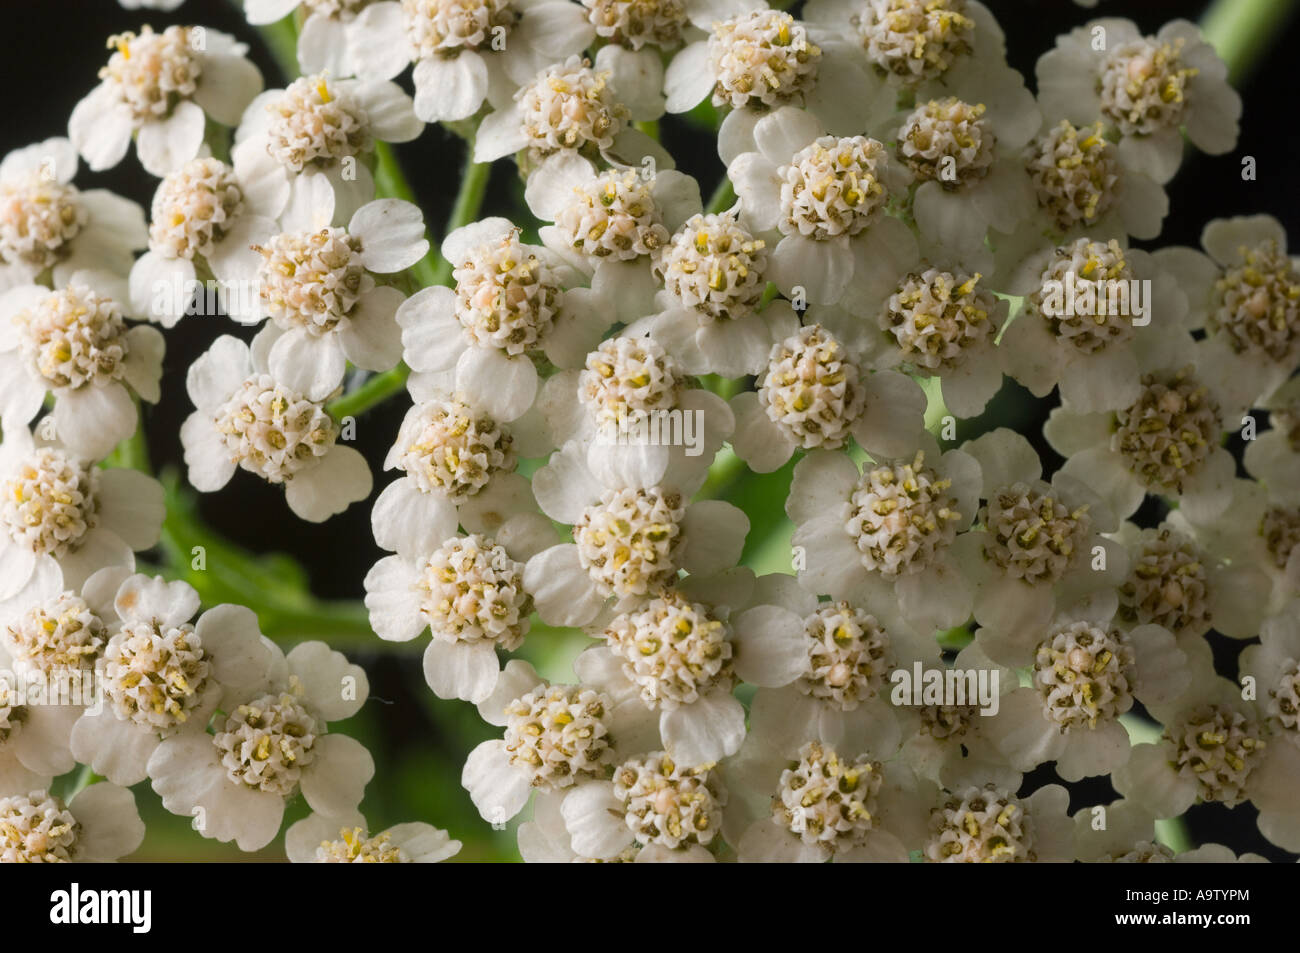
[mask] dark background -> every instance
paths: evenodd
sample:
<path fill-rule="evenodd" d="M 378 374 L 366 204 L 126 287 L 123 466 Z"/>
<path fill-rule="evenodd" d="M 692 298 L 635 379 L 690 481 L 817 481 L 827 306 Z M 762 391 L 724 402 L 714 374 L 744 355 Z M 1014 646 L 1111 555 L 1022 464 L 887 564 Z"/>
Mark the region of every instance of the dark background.
<path fill-rule="evenodd" d="M 148 23 L 158 30 L 173 23 L 196 23 L 231 33 L 248 43 L 270 89 L 286 85 L 266 47 L 235 6 L 222 0 L 189 0 L 175 13 L 124 10 L 113 0 L 49 0 L 20 4 L 6 0 L 6 8 L 23 16 L 7 30 L 5 63 L 6 119 L 0 131 L 0 154 L 65 132 L 74 104 L 96 84 L 108 35 Z M 1197 245 L 1203 224 L 1215 217 L 1266 212 L 1278 217 L 1292 236 L 1300 235 L 1296 193 L 1295 52 L 1300 35 L 1294 18 L 1239 85 L 1246 106 L 1237 152 L 1215 158 L 1191 151 L 1168 190 L 1172 207 L 1159 243 Z M 414 659 L 363 650 L 351 653 L 369 670 L 373 697 L 385 703 L 357 733 L 370 746 L 381 769 L 365 803 L 374 830 L 412 817 L 410 805 L 428 785 L 451 789 L 430 819 L 468 842 L 464 859 L 498 856 L 509 847 L 504 834 L 482 848 L 468 844 L 474 833 L 455 823 L 482 825 L 459 790 L 459 767 L 470 742 L 486 736 L 469 707 L 432 699 Z M 281 491 L 240 470 L 225 490 L 200 497 L 200 514 L 230 540 L 256 553 L 284 552 L 302 563 L 316 595 L 332 599 L 360 599 L 364 574 L 382 554 L 371 538 L 368 500 L 321 525 L 305 523 L 288 511 Z M 986 0 L 1006 32 L 1009 61 L 1033 84 L 1033 65 L 1059 34 L 1098 15 L 1130 17 L 1148 34 L 1173 17 L 1199 18 L 1209 4 L 1179 0 L 1105 0 L 1091 12 L 1065 0 Z M 187 317 L 168 334 L 161 403 L 145 410 L 149 448 L 156 470 L 182 466 L 178 427 L 192 409 L 184 385 L 186 368 L 220 334 L 252 335 L 223 318 Z M 460 139 L 431 125 L 417 141 L 395 147 L 437 240 L 449 214 L 465 152 Z M 1295 858 L 1268 845 L 1256 830 L 1251 806 L 1228 810 L 1212 805 L 1193 808 L 1187 818 L 1193 842 L 1216 841 L 1283 861 Z M 697 176 L 706 197 L 724 172 L 709 134 L 678 120 L 663 123 L 663 141 L 683 170 Z M 1040 427 L 1050 406 L 1009 382 L 985 416 L 1021 430 L 1036 443 L 1049 473 L 1061 462 L 1041 439 Z M 398 398 L 360 418 L 355 445 L 370 459 L 380 489 L 391 479 L 380 470 L 407 404 Z M 148 207 L 157 181 L 142 170 L 132 150 L 117 168 L 98 175 L 82 169 L 75 181 L 80 188 L 107 187 Z M 510 214 L 522 206 L 513 166 L 503 161 L 495 171 L 483 214 Z M 1108 781 L 1095 780 L 1072 786 L 1072 808 L 1113 799 Z M 1224 673 L 1235 675 L 1234 657 L 1240 645 L 1212 636 Z M 1257 181 L 1242 182 L 1239 168 L 1244 154 L 1257 158 Z M 1029 777 L 1028 789 L 1055 780 L 1049 768 Z M 1142 522 L 1154 526 L 1162 513 L 1152 504 L 1139 513 Z M 961 440 L 986 428 L 983 420 L 965 421 Z M 175 850 L 193 856 L 197 836 L 181 830 L 190 840 Z M 432 752 L 432 760 L 407 758 L 415 749 Z M 180 859 L 170 848 L 151 859 Z M 387 765 L 408 765 L 384 777 Z M 410 90 L 409 70 L 398 80 Z"/>

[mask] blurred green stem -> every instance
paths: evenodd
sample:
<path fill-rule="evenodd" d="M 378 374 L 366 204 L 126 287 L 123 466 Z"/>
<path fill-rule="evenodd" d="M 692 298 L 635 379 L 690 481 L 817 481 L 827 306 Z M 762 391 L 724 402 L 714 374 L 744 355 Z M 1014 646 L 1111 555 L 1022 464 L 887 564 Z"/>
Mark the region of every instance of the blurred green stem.
<path fill-rule="evenodd" d="M 1297 10 L 1297 0 L 1215 0 L 1199 22 L 1204 36 L 1228 67 L 1230 81 L 1236 86 L 1262 58 L 1264 51 L 1284 34 L 1285 21 Z"/>

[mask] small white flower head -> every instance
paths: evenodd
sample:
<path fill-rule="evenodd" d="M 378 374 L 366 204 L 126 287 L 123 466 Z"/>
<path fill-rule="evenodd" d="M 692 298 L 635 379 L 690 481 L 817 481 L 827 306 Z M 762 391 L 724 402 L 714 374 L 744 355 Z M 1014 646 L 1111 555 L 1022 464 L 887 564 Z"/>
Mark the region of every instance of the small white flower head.
<path fill-rule="evenodd" d="M 274 484 L 284 483 L 301 471 L 318 463 L 334 446 L 339 434 L 339 428 L 319 404 L 308 400 L 278 383 L 268 374 L 260 374 L 247 379 L 215 412 L 214 425 L 229 458 L 242 468 Z"/>
<path fill-rule="evenodd" d="M 532 599 L 523 585 L 523 564 L 511 559 L 505 548 L 480 535 L 452 537 L 436 549 L 425 562 L 419 587 L 422 592 L 421 612 L 434 638 L 449 642 L 491 643 L 512 652 L 521 645 L 529 629 Z"/>
<path fill-rule="evenodd" d="M 1119 241 L 1112 239 L 1104 243 L 1081 237 L 1071 244 L 1057 248 L 1054 256 L 1041 273 L 1040 288 L 1025 299 L 1025 313 L 1045 321 L 1053 335 L 1084 354 L 1091 354 L 1106 348 L 1126 344 L 1134 334 L 1132 316 L 1119 309 L 1112 312 L 1107 306 L 1106 287 L 1111 283 L 1127 283 L 1133 279 L 1133 270 Z M 1087 308 L 1060 309 L 1045 301 L 1052 287 L 1063 287 L 1068 272 L 1077 286 L 1095 289 L 1096 304 L 1091 313 L 1081 313 Z"/>
<path fill-rule="evenodd" d="M 988 531 L 983 547 L 983 556 L 1008 577 L 1022 580 L 1031 585 L 1056 583 L 1079 563 L 1084 545 L 1092 531 L 1092 521 L 1086 505 L 1070 508 L 1050 487 L 1017 483 L 1004 487 L 992 496 L 981 510 L 978 518 Z"/>
<path fill-rule="evenodd" d="M 246 57 L 247 47 L 226 34 L 205 27 L 171 26 L 157 34 L 147 24 L 140 33 L 126 32 L 109 37 L 108 46 L 113 52 L 99 74 L 101 83 L 74 108 L 69 124 L 69 137 L 92 170 L 99 171 L 117 165 L 135 137 L 141 162 L 150 173 L 160 177 L 200 154 L 205 138 L 208 117 L 225 125 L 236 125 L 245 107 L 262 89 L 262 76 Z"/>
<path fill-rule="evenodd" d="M 657 487 L 643 488 L 624 487 L 605 491 L 599 502 L 588 506 L 572 526 L 579 560 L 604 595 L 644 596 L 667 584 L 678 573 L 681 550 L 685 542 L 681 525 L 686 513 L 685 503 L 680 494 Z"/>
<path fill-rule="evenodd" d="M 708 42 L 709 63 L 715 82 L 712 102 L 717 106 L 729 105 L 736 108 L 759 104 L 770 107 L 799 99 L 815 86 L 822 50 L 809 41 L 807 28 L 786 12 L 759 8 L 715 24 Z"/>
<path fill-rule="evenodd" d="M 1102 113 L 1124 136 L 1145 135 L 1182 125 L 1187 105 L 1187 83 L 1199 73 L 1196 67 L 1185 64 L 1182 53 L 1187 41 L 1179 36 L 1168 42 L 1148 36 L 1128 40 L 1109 49 L 1100 69 L 1099 84 L 1100 105 Z"/>
<path fill-rule="evenodd" d="M 1247 352 L 1290 367 L 1296 365 L 1300 350 L 1300 270 L 1275 241 L 1267 240 L 1253 247 L 1241 247 L 1236 261 L 1226 267 L 1214 287 L 1214 305 L 1206 321 L 1210 334 L 1226 338 L 1229 347 L 1236 353 Z"/>
<path fill-rule="evenodd" d="M 1194 367 L 1189 366 L 1171 373 L 1143 375 L 1141 395 L 1134 404 L 1116 413 L 1117 426 L 1110 444 L 1123 458 L 1125 465 L 1147 487 L 1155 491 L 1182 492 L 1185 484 L 1202 468 L 1217 445 L 1222 428 L 1217 404 L 1207 388 L 1198 381 Z"/>
<path fill-rule="evenodd" d="M 784 234 L 797 234 L 822 241 L 844 234 L 854 236 L 867 226 L 886 199 L 886 191 L 877 174 L 877 165 L 886 161 L 886 149 L 879 141 L 861 136 L 846 138 L 823 136 L 794 154 L 787 165 L 781 167 L 781 201 L 783 214 L 777 225 Z"/>
<path fill-rule="evenodd" d="M 937 181 L 946 189 L 959 188 L 984 178 L 994 163 L 997 138 L 989 121 L 984 118 L 986 109 L 982 104 L 969 104 L 953 97 L 923 102 L 906 117 L 898 136 L 898 155 L 920 181 Z"/>
<path fill-rule="evenodd" d="M 604 341 L 588 356 L 578 381 L 578 400 L 601 427 L 644 414 L 676 407 L 688 380 L 674 359 L 650 337 L 617 336 Z"/>
<path fill-rule="evenodd" d="M 220 160 L 212 157 L 201 157 L 192 160 L 164 177 L 153 197 L 149 238 L 150 250 L 167 258 L 193 259 L 197 255 L 210 256 L 243 210 L 245 202 L 244 192 L 233 169 Z"/>
<path fill-rule="evenodd" d="M 348 362 L 373 371 L 388 371 L 400 361 L 400 335 L 395 313 L 406 298 L 394 287 L 377 284 L 373 275 L 400 272 L 419 261 L 428 250 L 421 211 L 410 203 L 394 199 L 381 199 L 362 206 L 346 226 L 285 231 L 255 249 L 262 258 L 255 277 L 258 296 L 257 317 L 269 317 L 276 328 L 270 334 L 269 369 L 277 378 L 316 400 L 325 399 L 341 382 Z"/>
<path fill-rule="evenodd" d="M 684 31 L 689 27 L 686 3 L 682 0 L 582 0 L 589 20 L 599 37 L 635 52 L 648 45 L 671 51 L 681 45 Z"/>
<path fill-rule="evenodd" d="M 1119 588 L 1119 618 L 1128 625 L 1156 624 L 1179 636 L 1201 636 L 1211 628 L 1213 599 L 1210 590 L 1210 568 L 1207 564 L 1207 555 L 1191 537 L 1167 525 L 1142 531 L 1136 545 L 1130 548 L 1130 567 L 1128 577 Z"/>
<path fill-rule="evenodd" d="M 433 396 L 416 404 L 404 420 L 393 450 L 392 465 L 406 474 L 421 492 L 444 495 L 450 502 L 459 504 L 482 491 L 496 475 L 513 471 L 517 460 L 510 430 L 487 413 L 453 396 Z"/>
<path fill-rule="evenodd" d="M 373 141 L 365 108 L 345 84 L 331 87 L 325 74 L 297 78 L 287 87 L 280 98 L 266 106 L 270 118 L 266 130 L 268 153 L 290 172 L 299 173 L 310 165 L 329 165 L 345 157 L 357 156 L 372 151 Z"/>
<path fill-rule="evenodd" d="M 47 393 L 54 394 L 54 429 L 64 444 L 88 457 L 101 457 L 136 430 L 137 412 L 131 398 L 133 391 L 151 402 L 158 399 L 164 341 L 155 328 L 128 328 L 120 301 L 124 296 L 117 280 L 98 273 L 78 272 L 61 290 L 51 291 L 39 286 L 23 286 L 0 299 L 0 321 L 8 319 L 13 328 L 0 345 L 0 372 L 13 376 L 4 398 L 0 398 L 0 414 L 8 427 L 26 425 L 38 412 Z"/>
<path fill-rule="evenodd" d="M 188 388 L 196 409 L 181 428 L 190 483 L 202 492 L 212 492 L 224 487 L 239 467 L 286 488 L 287 503 L 301 517 L 318 523 L 371 493 L 372 477 L 364 458 L 355 449 L 338 444 L 340 428 L 319 404 L 271 376 L 265 365 L 264 349 L 251 353 L 246 344 L 224 335 L 189 369 Z"/>
<path fill-rule="evenodd" d="M 956 274 L 929 266 L 924 271 L 910 273 L 899 284 L 878 317 L 881 328 L 893 336 L 903 361 L 931 375 L 950 372 L 964 365 L 971 356 L 992 344 L 1006 313 L 993 293 L 979 285 L 982 274 Z"/>
<path fill-rule="evenodd" d="M 1181 163 L 1183 128 L 1195 146 L 1215 156 L 1230 151 L 1236 144 L 1242 100 L 1228 83 L 1227 68 L 1193 23 L 1180 19 L 1169 22 L 1154 36 L 1144 36 L 1132 21 L 1113 18 L 1083 25 L 1057 38 L 1056 47 L 1040 58 L 1037 67 L 1039 101 L 1044 115 L 1053 121 L 1064 117 L 1077 127 L 1101 118 L 1121 141 L 1121 154 L 1160 184 L 1170 180 Z M 1096 48 L 1097 30 L 1105 31 L 1105 48 Z"/>
<path fill-rule="evenodd" d="M 542 685 L 518 698 L 506 708 L 505 746 L 512 767 L 527 777 L 531 787 L 559 791 L 586 779 L 604 776 L 614 754 L 606 723 L 611 702 L 604 694 L 578 686 Z"/>
<path fill-rule="evenodd" d="M 693 215 L 673 236 L 669 244 L 660 251 L 656 261 L 656 268 L 673 300 L 681 307 L 694 310 L 705 320 L 722 321 L 744 318 L 752 314 L 762 296 L 766 281 L 764 275 L 767 259 L 766 244 L 737 222 L 734 213 Z"/>
<path fill-rule="evenodd" d="M 298 788 L 303 771 L 311 766 L 315 757 L 313 747 L 323 727 L 292 692 L 267 693 L 238 706 L 212 736 L 229 782 L 286 798 Z"/>
<path fill-rule="evenodd" d="M 589 62 L 577 56 L 570 56 L 566 61 L 549 67 L 516 93 L 522 128 L 530 161 L 536 164 L 558 151 L 573 150 L 594 159 L 609 150 L 627 122 L 628 112 L 609 83 L 609 73 L 592 69 Z"/>
<path fill-rule="evenodd" d="M 863 754 L 850 761 L 840 756 L 834 749 L 813 740 L 800 748 L 796 763 L 782 772 L 772 808 L 774 820 L 798 836 L 805 845 L 823 848 L 831 852 L 859 847 L 875 827 L 876 797 L 884 780 L 880 763 Z"/>
<path fill-rule="evenodd" d="M 212 734 L 200 731 L 165 738 L 148 759 L 148 772 L 165 808 L 178 815 L 193 817 L 202 808 L 201 835 L 223 841 L 235 840 L 241 850 L 258 850 L 276 837 L 287 799 L 300 792 L 312 809 L 337 816 L 354 813 L 375 768 L 368 751 L 353 739 L 328 731 L 328 723 L 353 716 L 369 695 L 365 672 L 320 642 L 301 643 L 287 657 L 265 639 L 269 661 L 258 680 L 239 691 L 229 691 Z"/>
<path fill-rule="evenodd" d="M 1116 199 L 1116 187 L 1121 172 L 1116 147 L 1105 139 L 1101 122 L 1078 129 L 1067 120 L 1061 120 L 1057 125 L 1040 133 L 1024 151 L 1025 166 L 1033 182 L 1039 205 L 1051 216 L 1057 228 L 1067 233 L 1077 227 L 1088 227 L 1110 210 Z"/>
<path fill-rule="evenodd" d="M 807 672 L 799 677 L 796 683 L 801 692 L 851 712 L 864 702 L 876 697 L 884 684 L 892 662 L 890 639 L 877 618 L 860 607 L 842 601 L 826 604 L 803 619 L 809 664 Z"/>
<path fill-rule="evenodd" d="M 271 657 L 259 631 L 256 616 L 246 608 L 229 605 L 215 607 L 192 622 L 199 609 L 199 595 L 189 585 L 140 575 L 102 574 L 92 579 L 88 588 L 113 588 L 115 617 L 109 623 L 111 634 L 96 665 L 105 696 L 104 710 L 99 714 L 85 713 L 72 730 L 72 754 L 117 784 L 132 785 L 146 776 L 146 762 L 162 739 L 193 732 L 203 736 L 208 720 L 228 692 L 238 692 L 264 679 Z"/>
<path fill-rule="evenodd" d="M 966 13 L 967 3 L 963 0 L 866 0 L 852 18 L 872 65 L 907 86 L 914 86 L 926 81 L 942 77 L 957 61 L 971 53 L 976 24 Z"/>
<path fill-rule="evenodd" d="M 888 464 L 864 470 L 850 498 L 851 507 L 844 530 L 855 543 L 863 566 L 868 570 L 890 579 L 924 571 L 938 555 L 952 545 L 963 517 L 956 497 L 952 492 L 952 480 L 941 476 L 931 467 L 926 466 L 924 452 L 918 452 L 913 461 Z"/>
<path fill-rule="evenodd" d="M 861 383 L 858 369 L 839 341 L 819 325 L 807 325 L 793 336 L 774 346 L 766 371 L 761 375 L 757 389 L 759 404 L 795 445 L 804 449 L 839 449 L 849 440 L 853 426 L 865 407 L 866 395 Z"/>
<path fill-rule="evenodd" d="M 603 172 L 575 187 L 573 197 L 562 206 L 555 219 L 555 226 L 568 247 L 593 258 L 628 261 L 655 253 L 668 242 L 670 235 L 663 223 L 653 192 L 653 184 L 636 171 L 614 169 Z"/>
<path fill-rule="evenodd" d="M 1166 725 L 1163 737 L 1173 748 L 1173 768 L 1182 780 L 1195 783 L 1197 796 L 1201 801 L 1222 803 L 1232 808 L 1251 796 L 1247 789 L 1249 776 L 1262 757 L 1266 745 L 1263 728 L 1251 715 L 1233 706 L 1222 704 L 1203 704 L 1182 712 L 1176 720 Z"/>
<path fill-rule="evenodd" d="M 1135 653 L 1120 630 L 1091 621 L 1081 620 L 1057 626 L 1037 648 L 1033 665 L 1033 687 L 1041 695 L 1044 715 L 1065 731 L 1081 727 L 1096 728 L 1099 721 L 1112 721 L 1132 707 Z"/>
<path fill-rule="evenodd" d="M 101 781 L 84 789 L 68 802 L 44 789 L 0 796 L 0 863 L 64 863 L 113 862 L 137 849 L 144 839 L 145 827 L 138 813 L 133 796 L 127 789 Z"/>
<path fill-rule="evenodd" d="M 1286 570 L 1292 556 L 1300 545 L 1300 507 L 1279 505 L 1270 505 L 1265 511 L 1259 527 L 1259 533 L 1263 540 L 1273 567 L 1278 570 Z"/>
<path fill-rule="evenodd" d="M 991 786 L 983 788 L 973 786 L 950 796 L 931 812 L 931 837 L 924 849 L 926 859 L 931 862 L 954 863 L 1023 863 L 1038 861 L 1035 849 L 1035 820 L 1026 809 L 1026 805 L 1011 792 Z"/>
<path fill-rule="evenodd" d="M 29 670 L 47 674 L 58 672 L 77 672 L 88 673 L 93 669 L 107 642 L 109 634 L 104 620 L 85 598 L 72 591 L 65 590 L 44 598 L 10 620 L 0 632 L 0 646 L 9 654 L 18 670 Z"/>
<path fill-rule="evenodd" d="M 34 281 L 51 272 L 55 286 L 63 285 L 76 270 L 91 269 L 123 275 L 130 271 L 132 254 L 144 244 L 143 212 L 135 203 L 104 190 L 81 191 L 71 183 L 79 165 L 76 151 L 67 139 L 54 138 L 10 152 L 0 164 L 0 272 L 8 287 Z"/>
<path fill-rule="evenodd" d="M 424 823 L 404 823 L 372 835 L 362 815 L 354 811 L 338 817 L 315 813 L 289 827 L 285 837 L 286 854 L 293 863 L 438 863 L 460 852 L 461 842 L 450 839 L 447 832 Z"/>
<path fill-rule="evenodd" d="M 706 606 L 692 601 L 676 590 L 668 589 L 636 610 L 619 615 L 605 628 L 604 636 L 611 649 L 621 658 L 624 675 L 639 688 L 641 698 L 647 707 L 666 710 L 690 704 L 720 688 L 728 689 L 734 681 L 730 663 L 732 651 L 730 626 Z"/>
<path fill-rule="evenodd" d="M 512 229 L 498 241 L 475 247 L 455 266 L 456 316 L 469 340 L 475 345 L 496 348 L 513 357 L 537 349 L 555 322 L 564 286 L 562 276 L 546 258 L 539 257 L 531 247 L 521 243 L 519 229 Z"/>
<path fill-rule="evenodd" d="M 512 0 L 401 0 L 407 33 L 420 59 L 437 56 L 450 57 L 462 51 L 476 51 L 490 44 L 495 29 L 510 30 L 520 18 Z"/>
<path fill-rule="evenodd" d="M 624 762 L 614 772 L 613 795 L 624 807 L 626 825 L 639 845 L 657 845 L 671 849 L 686 845 L 708 846 L 721 831 L 722 811 L 727 802 L 727 794 L 710 764 L 687 769 L 673 761 L 667 754 L 660 752 Z"/>
<path fill-rule="evenodd" d="M 63 556 L 97 524 L 99 470 L 54 447 L 42 447 L 33 452 L 6 481 L 2 514 L 3 524 L 11 540 L 39 555 Z"/>

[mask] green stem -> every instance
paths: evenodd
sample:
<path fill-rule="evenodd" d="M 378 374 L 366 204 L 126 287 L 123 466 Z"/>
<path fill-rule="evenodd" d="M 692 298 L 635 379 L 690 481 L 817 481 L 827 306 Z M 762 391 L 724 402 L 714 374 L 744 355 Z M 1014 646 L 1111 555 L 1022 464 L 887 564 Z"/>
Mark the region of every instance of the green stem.
<path fill-rule="evenodd" d="M 1228 67 L 1230 81 L 1237 85 L 1262 58 L 1263 52 L 1284 34 L 1285 21 L 1297 10 L 1297 0 L 1215 0 L 1200 21 L 1202 33 Z"/>
<path fill-rule="evenodd" d="M 732 207 L 736 200 L 736 194 L 729 178 L 725 176 L 719 183 L 712 194 L 704 210 L 706 214 L 716 214 Z"/>
<path fill-rule="evenodd" d="M 336 420 L 357 416 L 401 391 L 409 377 L 410 369 L 403 364 L 392 370 L 372 377 L 360 387 L 328 405 L 327 410 Z M 491 164 L 467 162 L 445 235 L 469 224 L 476 218 L 483 203 L 490 178 Z M 391 150 L 384 147 L 382 151 L 377 150 L 380 160 L 376 176 L 376 184 L 383 183 L 379 194 L 405 198 L 413 194 Z M 451 284 L 453 264 L 442 257 L 431 242 L 430 254 L 412 269 L 422 287 Z M 472 142 L 469 147 L 472 156 Z"/>

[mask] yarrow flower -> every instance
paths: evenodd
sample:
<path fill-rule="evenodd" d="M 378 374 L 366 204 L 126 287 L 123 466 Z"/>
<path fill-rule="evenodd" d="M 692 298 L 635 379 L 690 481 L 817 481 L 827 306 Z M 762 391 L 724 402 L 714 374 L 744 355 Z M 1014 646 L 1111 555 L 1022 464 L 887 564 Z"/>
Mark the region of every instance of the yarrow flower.
<path fill-rule="evenodd" d="M 199 155 L 205 140 L 207 118 L 230 127 L 237 124 L 245 107 L 262 90 L 263 82 L 258 68 L 246 58 L 247 46 L 225 33 L 201 26 L 172 26 L 158 34 L 146 25 L 139 34 L 127 31 L 109 38 L 108 48 L 115 51 L 99 73 L 101 83 L 76 105 L 69 120 L 69 138 L 94 172 L 118 165 L 135 137 L 141 164 L 152 174 L 160 177 Z"/>
<path fill-rule="evenodd" d="M 286 656 L 276 647 L 260 683 L 228 698 L 211 734 L 200 731 L 171 735 L 155 748 L 148 761 L 148 774 L 166 809 L 183 817 L 201 817 L 200 834 L 221 841 L 234 840 L 243 851 L 258 850 L 274 839 L 280 828 L 287 799 L 300 792 L 313 810 L 331 817 L 346 816 L 357 807 L 374 772 L 373 759 L 362 744 L 347 736 L 329 731 L 328 723 L 347 719 L 361 709 L 369 692 L 365 672 L 322 642 L 302 642 Z"/>
<path fill-rule="evenodd" d="M 364 457 L 353 448 L 339 445 L 340 427 L 319 404 L 277 381 L 268 371 L 265 343 L 254 351 L 234 337 L 222 336 L 190 367 L 186 385 L 196 409 L 182 425 L 181 434 L 190 483 L 201 492 L 215 492 L 226 485 L 239 467 L 275 484 L 284 484 L 288 505 L 300 518 L 319 523 L 369 495 L 374 482 Z"/>
<path fill-rule="evenodd" d="M 138 849 L 145 837 L 145 828 L 130 790 L 111 783 L 99 782 L 85 788 L 67 802 L 45 789 L 32 789 L 0 796 L 0 863 L 75 863 L 114 862 Z"/>
<path fill-rule="evenodd" d="M 265 679 L 272 659 L 252 610 L 231 604 L 216 606 L 190 621 L 199 611 L 199 594 L 185 582 L 166 582 L 160 577 L 116 574 L 92 578 L 90 586 L 97 604 L 112 598 L 113 618 L 103 618 L 109 636 L 95 665 L 101 683 L 105 701 L 100 712 L 85 711 L 72 729 L 71 748 L 75 757 L 115 783 L 130 786 L 153 774 L 146 766 L 163 739 L 194 733 L 203 738 L 209 717 L 243 691 Z"/>
<path fill-rule="evenodd" d="M 0 282 L 5 287 L 41 281 L 48 273 L 56 286 L 65 284 L 74 272 L 90 270 L 125 276 L 131 269 L 133 253 L 144 246 L 147 234 L 142 210 L 138 204 L 105 189 L 81 190 L 72 184 L 78 168 L 78 154 L 69 139 L 53 138 L 9 153 L 0 164 Z"/>
<path fill-rule="evenodd" d="M 300 863 L 437 863 L 456 855 L 462 847 L 461 842 L 450 838 L 447 832 L 422 822 L 402 823 L 371 836 L 362 814 L 355 811 L 340 817 L 314 813 L 290 826 L 285 835 L 286 852 L 291 862 Z"/>

